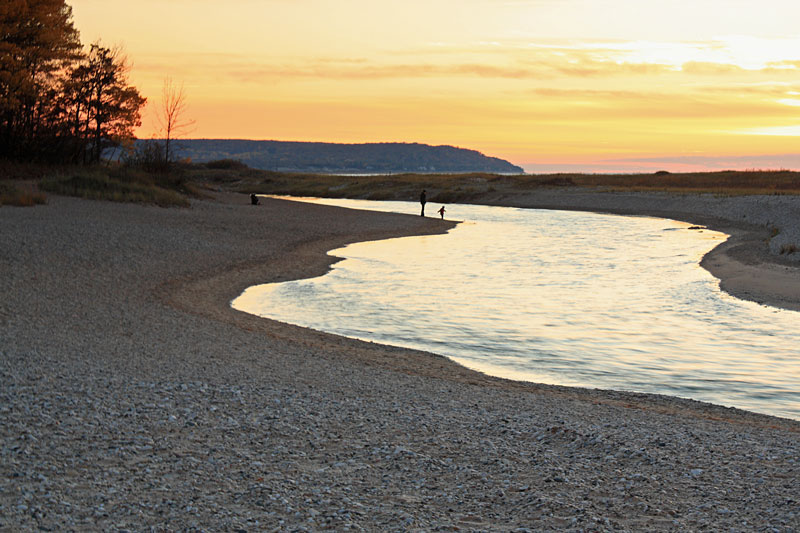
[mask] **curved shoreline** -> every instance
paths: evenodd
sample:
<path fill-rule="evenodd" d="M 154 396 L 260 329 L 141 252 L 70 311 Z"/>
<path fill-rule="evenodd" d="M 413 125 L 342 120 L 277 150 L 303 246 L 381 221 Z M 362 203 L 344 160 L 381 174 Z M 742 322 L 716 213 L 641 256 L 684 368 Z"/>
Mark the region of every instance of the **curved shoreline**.
<path fill-rule="evenodd" d="M 722 226 L 733 234 L 714 237 L 716 242 L 712 249 L 707 245 L 701 262 L 698 254 L 692 263 L 704 268 L 717 278 L 717 285 L 721 285 L 721 290 L 745 300 L 755 301 L 760 304 L 787 309 L 799 309 L 798 300 L 786 299 L 785 294 L 764 291 L 761 287 L 772 288 L 777 284 L 778 291 L 786 288 L 782 281 L 790 272 L 780 265 L 772 277 L 766 269 L 775 265 L 755 264 L 746 264 L 729 255 L 730 249 L 752 252 L 753 248 L 764 245 L 762 232 L 757 229 L 734 227 L 724 221 L 715 221 L 706 216 L 704 228 L 713 229 Z M 764 403 L 757 407 L 753 405 L 747 407 L 732 399 L 725 400 L 719 399 L 715 400 L 706 398 L 701 401 L 736 406 L 742 409 L 800 420 L 797 414 L 790 411 L 780 412 L 775 405 Z M 578 387 L 635 390 L 703 399 L 702 387 L 691 393 L 653 391 L 652 387 L 632 389 L 623 385 L 601 385 L 596 381 L 588 381 L 589 385 L 578 385 Z M 483 368 L 474 363 L 461 363 L 478 372 L 515 381 L 540 381 L 534 378 L 497 372 L 487 368 Z M 363 206 L 356 202 L 340 202 L 322 200 L 321 205 L 333 205 L 353 209 L 361 209 L 382 211 L 386 209 L 374 202 L 364 202 Z M 280 317 L 287 316 L 277 311 L 267 315 L 273 320 L 300 323 Z M 542 380 L 547 383 L 570 385 L 567 377 L 563 376 L 558 379 Z M 459 207 L 454 204 L 453 209 L 462 216 L 475 218 L 475 214 L 465 214 L 466 206 Z M 649 218 L 650 213 L 639 213 L 648 217 L 634 217 L 628 212 L 619 216 L 628 218 L 633 223 L 638 218 L 642 220 Z M 361 337 L 382 343 L 395 344 L 392 340 L 377 340 L 374 336 L 365 334 Z M 306 327 L 318 329 L 336 335 L 337 331 L 304 323 Z M 336 245 L 327 246 L 320 245 L 316 252 L 321 255 Z M 235 305 L 234 307 L 259 316 L 258 311 Z M 416 348 L 444 354 L 449 352 L 417 346 Z M 390 208 L 396 212 L 410 210 L 407 203 L 405 207 Z M 303 199 L 296 200 L 316 204 L 314 199 Z M 292 278 L 304 278 L 319 275 L 316 271 L 312 276 L 292 276 Z M 618 218 L 620 226 L 625 225 L 624 218 Z M 692 221 L 684 221 L 688 224 L 697 223 L 697 217 Z M 291 198 L 280 197 L 276 199 L 295 201 Z M 369 331 L 368 322 L 366 330 L 362 324 L 362 331 Z M 554 227 L 554 235 L 560 231 Z M 744 292 L 740 295 L 736 294 L 737 290 Z"/>
<path fill-rule="evenodd" d="M 769 220 L 761 223 L 747 222 L 749 213 L 751 220 L 759 218 L 752 216 L 752 206 L 740 206 L 720 213 L 720 206 L 726 203 L 726 198 L 706 196 L 707 202 L 688 206 L 682 201 L 686 198 L 698 199 L 701 195 L 685 195 L 649 193 L 579 192 L 560 190 L 533 192 L 525 195 L 483 194 L 468 202 L 477 205 L 555 210 L 570 210 L 630 216 L 646 216 L 676 220 L 705 227 L 729 235 L 727 239 L 705 254 L 699 265 L 718 279 L 721 290 L 737 298 L 787 310 L 800 311 L 800 260 L 793 260 L 770 252 L 769 242 L 772 237 Z M 781 208 L 769 205 L 776 198 L 783 203 L 792 202 L 798 212 L 789 214 L 780 222 L 794 234 L 800 232 L 800 197 L 767 197 L 758 197 L 764 210 Z"/>
<path fill-rule="evenodd" d="M 800 422 L 691 399 L 654 394 L 542 384 L 495 377 L 468 368 L 438 354 L 362 341 L 257 316 L 232 308 L 230 303 L 247 288 L 254 285 L 310 278 L 324 275 L 338 258 L 328 255 L 329 251 L 350 243 L 443 232 L 455 226 L 455 222 L 446 221 L 444 226 L 429 226 L 424 230 L 395 230 L 377 234 L 351 235 L 345 238 L 313 239 L 294 250 L 288 255 L 268 263 L 245 264 L 223 270 L 210 276 L 203 274 L 170 286 L 165 292 L 169 304 L 186 311 L 235 324 L 250 331 L 258 331 L 275 338 L 296 340 L 301 339 L 315 346 L 335 345 L 339 348 L 347 347 L 348 354 L 363 363 L 419 376 L 441 378 L 463 383 L 507 390 L 534 392 L 661 413 L 674 413 L 680 411 L 687 415 L 714 420 L 771 426 L 775 424 L 759 419 L 763 417 L 789 421 L 790 431 L 800 432 Z M 601 208 L 595 205 L 542 206 L 528 198 L 515 205 L 486 202 L 480 204 L 516 207 L 585 211 L 632 216 L 654 216 L 704 225 L 714 230 L 729 233 L 729 238 L 706 254 L 700 264 L 719 279 L 712 268 L 723 275 L 747 267 L 758 270 L 759 266 L 745 265 L 727 255 L 727 249 L 732 246 L 748 246 L 761 241 L 761 232 L 756 228 L 713 217 L 676 216 L 662 211 L 657 214 L 638 208 Z M 796 301 L 781 299 L 754 291 L 746 282 L 735 285 L 735 290 L 743 291 L 744 299 L 772 305 L 781 301 L 786 309 L 800 309 L 800 295 Z M 271 199 L 276 202 L 309 203 L 287 199 Z M 704 264 L 708 261 L 722 262 L 722 268 Z M 604 198 L 600 195 L 591 195 L 592 200 Z M 428 218 L 427 222 L 440 223 L 435 218 Z M 778 283 L 782 281 L 781 272 L 777 271 Z M 379 216 L 386 213 L 373 211 Z"/>
<path fill-rule="evenodd" d="M 447 230 L 440 220 L 268 200 L 253 208 L 244 195 L 221 195 L 214 201 L 195 201 L 190 209 L 167 209 L 54 197 L 46 207 L 0 209 L 0 332 L 0 530 L 208 529 L 213 530 L 488 530 L 661 531 L 715 529 L 800 529 L 797 510 L 799 422 L 675 397 L 541 385 L 490 378 L 440 356 L 349 339 L 255 317 L 232 309 L 229 302 L 249 285 L 323 273 L 333 260 L 325 251 L 348 242 Z"/>

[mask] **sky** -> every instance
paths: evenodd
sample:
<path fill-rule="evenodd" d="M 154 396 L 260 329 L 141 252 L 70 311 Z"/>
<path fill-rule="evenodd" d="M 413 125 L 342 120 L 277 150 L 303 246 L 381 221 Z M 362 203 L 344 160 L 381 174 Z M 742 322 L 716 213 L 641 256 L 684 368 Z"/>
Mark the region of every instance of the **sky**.
<path fill-rule="evenodd" d="M 413 142 L 464 147 L 508 160 L 532 172 L 628 172 L 800 168 L 800 3 L 795 0 L 414 0 L 94 0 L 67 0 L 84 45 L 100 40 L 106 46 L 122 46 L 132 65 L 130 80 L 149 101 L 138 137 L 158 136 L 157 111 L 165 78 L 184 88 L 187 101 L 186 118 L 196 121 L 187 137 L 339 142 Z"/>

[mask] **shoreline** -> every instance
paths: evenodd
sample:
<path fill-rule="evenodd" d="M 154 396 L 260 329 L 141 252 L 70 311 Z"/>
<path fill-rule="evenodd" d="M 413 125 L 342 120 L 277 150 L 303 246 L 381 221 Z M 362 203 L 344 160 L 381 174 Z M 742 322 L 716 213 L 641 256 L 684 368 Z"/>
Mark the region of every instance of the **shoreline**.
<path fill-rule="evenodd" d="M 632 216 L 646 216 L 677 220 L 701 226 L 729 235 L 728 239 L 711 250 L 701 260 L 700 265 L 718 279 L 721 290 L 737 298 L 787 310 L 800 311 L 800 262 L 771 252 L 769 243 L 772 236 L 769 226 L 782 230 L 792 238 L 800 234 L 800 197 L 742 197 L 720 198 L 690 194 L 682 195 L 664 193 L 588 192 L 568 193 L 544 191 L 512 199 L 504 195 L 489 195 L 473 203 L 479 204 L 540 209 L 573 210 Z M 793 209 L 780 220 L 781 229 L 771 220 L 768 211 L 782 209 L 783 205 L 773 206 L 772 202 L 792 205 Z M 735 204 L 729 208 L 726 203 Z"/>
<path fill-rule="evenodd" d="M 320 239 L 307 242 L 285 257 L 267 264 L 241 265 L 209 276 L 204 274 L 176 284 L 173 279 L 165 291 L 167 304 L 191 313 L 233 323 L 251 331 L 260 331 L 269 336 L 282 339 L 304 339 L 316 346 L 335 344 L 339 347 L 346 346 L 360 362 L 417 376 L 444 378 L 462 383 L 515 391 L 539 392 L 581 400 L 665 413 L 681 410 L 687 415 L 736 423 L 772 425 L 759 417 L 788 421 L 792 431 L 800 432 L 800 421 L 686 398 L 646 393 L 543 384 L 496 377 L 463 366 L 442 355 L 354 339 L 261 317 L 231 308 L 230 303 L 247 288 L 254 285 L 311 278 L 323 275 L 340 259 L 329 255 L 329 251 L 350 243 L 432 233 L 443 233 L 460 222 L 446 220 L 444 228 L 435 217 L 427 217 L 422 221 L 435 223 L 424 230 L 410 233 L 401 230 L 380 234 L 351 235 L 346 238 Z M 744 299 L 789 310 L 800 309 L 800 293 L 795 301 L 770 293 L 757 292 L 751 282 L 755 280 L 768 288 L 781 287 L 786 275 L 783 270 L 775 270 L 772 278 L 740 276 L 734 277 L 741 272 L 759 272 L 764 264 L 771 265 L 767 252 L 752 254 L 765 263 L 745 264 L 727 254 L 730 248 L 750 247 L 756 243 L 763 243 L 762 231 L 747 225 L 707 216 L 697 217 L 681 216 L 632 208 L 599 208 L 595 205 L 540 207 L 537 199 L 526 198 L 517 205 L 484 203 L 490 205 L 539 209 L 561 209 L 633 216 L 651 216 L 701 224 L 713 230 L 727 233 L 730 237 L 705 255 L 700 264 L 720 280 L 721 289 L 738 298 L 732 291 L 738 291 Z M 290 198 L 269 198 L 273 201 L 310 205 Z M 661 404 L 664 398 L 675 404 L 665 407 Z M 350 210 L 359 213 L 387 214 L 381 212 Z M 721 279 L 717 274 L 725 275 L 732 274 L 733 279 Z M 791 275 L 800 275 L 798 269 L 787 271 Z M 592 200 L 597 200 L 597 195 L 590 195 Z"/>
<path fill-rule="evenodd" d="M 714 209 L 715 205 L 724 203 L 725 199 L 709 197 L 710 202 L 688 209 L 681 205 L 681 199 L 687 197 L 698 198 L 696 194 L 620 193 L 593 191 L 574 194 L 562 191 L 540 191 L 525 195 L 483 194 L 467 203 L 477 205 L 534 209 L 579 211 L 628 216 L 644 216 L 682 221 L 726 234 L 728 238 L 705 254 L 699 265 L 711 273 L 718 281 L 721 290 L 736 298 L 786 310 L 800 311 L 800 258 L 794 260 L 770 252 L 769 241 L 775 236 L 770 234 L 770 228 L 759 224 L 746 222 L 748 209 L 734 210 L 725 217 L 697 211 L 701 209 Z M 798 211 L 782 221 L 784 225 L 791 225 L 790 235 L 800 235 L 800 197 L 788 197 Z M 285 195 L 275 199 L 301 202 Z M 770 197 L 760 197 L 764 203 L 769 203 Z M 642 199 L 646 200 L 644 205 L 637 205 Z M 653 198 L 662 205 L 653 205 Z"/>
<path fill-rule="evenodd" d="M 570 530 L 797 529 L 800 523 L 795 503 L 800 422 L 680 398 L 509 381 L 479 374 L 438 355 L 353 340 L 256 317 L 230 308 L 230 301 L 252 284 L 323 274 L 335 259 L 325 253 L 348 242 L 447 230 L 450 224 L 433 219 L 269 200 L 253 208 L 245 195 L 221 194 L 214 200 L 193 201 L 190 209 L 170 209 L 53 197 L 46 207 L 0 209 L 0 275 L 0 443 L 0 530 L 205 529 L 355 529 Z"/>

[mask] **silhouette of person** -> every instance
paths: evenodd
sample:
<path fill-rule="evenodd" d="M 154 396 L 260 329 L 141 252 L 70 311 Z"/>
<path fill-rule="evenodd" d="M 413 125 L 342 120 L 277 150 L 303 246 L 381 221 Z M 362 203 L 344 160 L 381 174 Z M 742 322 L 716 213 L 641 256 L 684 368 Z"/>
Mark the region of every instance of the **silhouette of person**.
<path fill-rule="evenodd" d="M 423 190 L 420 196 L 421 210 L 421 216 L 425 217 L 424 213 L 426 201 L 426 190 Z"/>
<path fill-rule="evenodd" d="M 445 207 L 443 205 L 438 211 L 438 212 L 440 215 L 442 220 L 443 220 L 445 211 Z"/>
<path fill-rule="evenodd" d="M 254 205 L 258 205 L 259 203 L 259 198 L 253 193 L 252 192 L 250 196 L 251 204 Z"/>

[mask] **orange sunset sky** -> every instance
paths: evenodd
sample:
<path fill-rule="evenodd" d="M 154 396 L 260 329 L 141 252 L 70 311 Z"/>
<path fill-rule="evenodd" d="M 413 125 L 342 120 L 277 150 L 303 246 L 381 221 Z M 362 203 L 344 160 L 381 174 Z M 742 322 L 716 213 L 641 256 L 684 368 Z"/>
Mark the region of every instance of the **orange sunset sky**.
<path fill-rule="evenodd" d="M 151 137 L 156 131 L 155 111 L 166 76 L 183 85 L 188 99 L 187 117 L 196 121 L 191 138 L 232 138 L 340 142 L 414 142 L 455 145 L 503 158 L 534 172 L 569 171 L 713 170 L 727 168 L 800 168 L 800 2 L 793 0 L 304 0 L 72 0 L 74 22 L 85 44 L 101 39 L 104 45 L 121 45 L 132 62 L 131 80 L 150 101 L 138 136 Z"/>

